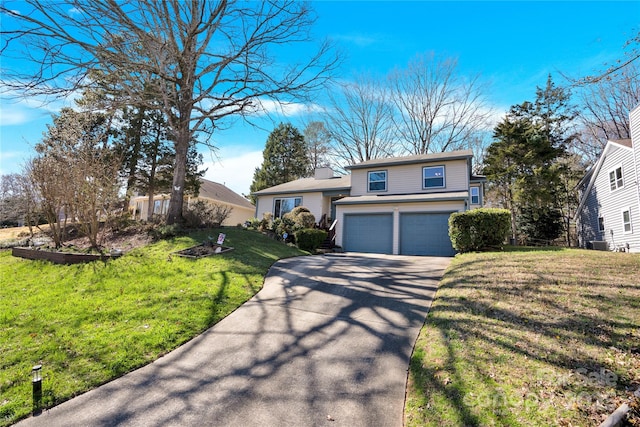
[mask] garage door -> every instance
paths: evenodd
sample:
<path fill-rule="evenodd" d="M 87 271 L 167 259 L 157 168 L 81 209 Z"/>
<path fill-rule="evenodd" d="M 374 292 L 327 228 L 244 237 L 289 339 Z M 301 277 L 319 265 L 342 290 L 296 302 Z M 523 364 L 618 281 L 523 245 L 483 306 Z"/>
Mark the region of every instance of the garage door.
<path fill-rule="evenodd" d="M 393 241 L 393 219 L 392 214 L 345 214 L 344 219 L 343 246 L 345 251 L 391 254 Z"/>
<path fill-rule="evenodd" d="M 455 255 L 455 251 L 452 247 L 448 232 L 448 219 L 451 213 L 400 213 L 400 253 L 404 255 L 452 256 Z"/>

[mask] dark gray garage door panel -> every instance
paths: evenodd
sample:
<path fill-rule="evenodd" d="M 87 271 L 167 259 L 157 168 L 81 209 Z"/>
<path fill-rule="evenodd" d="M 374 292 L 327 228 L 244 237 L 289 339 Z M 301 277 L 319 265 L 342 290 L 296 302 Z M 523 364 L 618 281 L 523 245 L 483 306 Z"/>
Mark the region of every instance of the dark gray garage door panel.
<path fill-rule="evenodd" d="M 392 214 L 345 214 L 344 219 L 343 246 L 346 251 L 389 254 L 392 254 L 393 236 L 393 219 Z"/>
<path fill-rule="evenodd" d="M 451 213 L 400 213 L 400 253 L 404 255 L 452 256 L 455 255 L 455 251 L 452 247 L 448 232 L 448 219 Z"/>

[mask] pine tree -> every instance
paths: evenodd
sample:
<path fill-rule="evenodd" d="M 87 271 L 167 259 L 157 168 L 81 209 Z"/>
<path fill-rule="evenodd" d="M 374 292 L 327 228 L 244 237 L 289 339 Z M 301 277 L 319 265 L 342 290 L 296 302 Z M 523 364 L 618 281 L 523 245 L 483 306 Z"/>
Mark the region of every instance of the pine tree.
<path fill-rule="evenodd" d="M 311 170 L 311 163 L 308 156 L 307 147 L 303 136 L 295 127 L 290 124 L 281 124 L 271 132 L 267 140 L 265 148 L 263 152 L 263 162 L 261 166 L 255 170 L 253 181 L 250 188 L 252 193 L 270 187 L 298 179 L 304 177 L 310 176 Z"/>
<path fill-rule="evenodd" d="M 519 105 L 512 106 L 508 114 L 494 129 L 494 143 L 488 148 L 484 163 L 484 172 L 490 181 L 489 186 L 504 207 L 510 210 L 512 215 L 512 237 L 516 240 L 519 231 L 531 239 L 553 240 L 559 236 L 563 229 L 568 232 L 569 226 L 567 216 L 572 210 L 565 205 L 571 201 L 567 196 L 567 180 L 572 179 L 575 174 L 564 166 L 568 155 L 566 148 L 575 135 L 569 132 L 571 122 L 575 117 L 575 111 L 569 103 L 570 94 L 562 88 L 556 87 L 549 76 L 545 89 L 537 88 L 535 103 L 525 102 Z"/>

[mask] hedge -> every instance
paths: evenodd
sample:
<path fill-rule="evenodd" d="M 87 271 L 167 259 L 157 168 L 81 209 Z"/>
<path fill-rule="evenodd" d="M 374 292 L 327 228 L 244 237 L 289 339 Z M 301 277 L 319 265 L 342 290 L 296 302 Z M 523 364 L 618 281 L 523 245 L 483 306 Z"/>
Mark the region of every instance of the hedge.
<path fill-rule="evenodd" d="M 511 232 L 510 213 L 507 209 L 484 208 L 451 214 L 449 221 L 449 235 L 453 246 L 457 251 L 462 252 L 477 251 L 489 248 L 502 247 Z"/>
<path fill-rule="evenodd" d="M 328 236 L 327 232 L 322 230 L 316 229 L 305 228 L 295 232 L 296 244 L 301 249 L 309 252 L 313 252 L 318 249 Z"/>

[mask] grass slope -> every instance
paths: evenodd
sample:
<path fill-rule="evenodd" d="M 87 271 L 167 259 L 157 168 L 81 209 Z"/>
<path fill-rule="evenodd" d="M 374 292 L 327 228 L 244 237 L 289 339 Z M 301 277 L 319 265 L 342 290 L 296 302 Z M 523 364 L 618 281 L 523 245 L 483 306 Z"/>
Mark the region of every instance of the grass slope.
<path fill-rule="evenodd" d="M 640 255 L 578 250 L 523 250 L 518 252 L 466 254 L 455 258 L 443 279 L 412 356 L 404 421 L 409 426 L 576 426 L 597 425 L 640 385 Z"/>
<path fill-rule="evenodd" d="M 227 236 L 225 245 L 234 247 L 235 251 L 194 261 L 170 254 L 201 242 L 210 235 L 216 237 L 219 230 L 198 233 L 153 244 L 133 251 L 117 260 L 80 265 L 62 266 L 40 261 L 30 261 L 11 257 L 9 250 L 0 253 L 0 425 L 7 425 L 29 414 L 32 409 L 30 370 L 34 364 L 43 364 L 43 404 L 52 406 L 148 363 L 194 337 L 227 315 L 252 296 L 262 287 L 265 274 L 276 260 L 305 253 L 269 239 L 256 232 L 234 229 L 223 229 Z"/>

